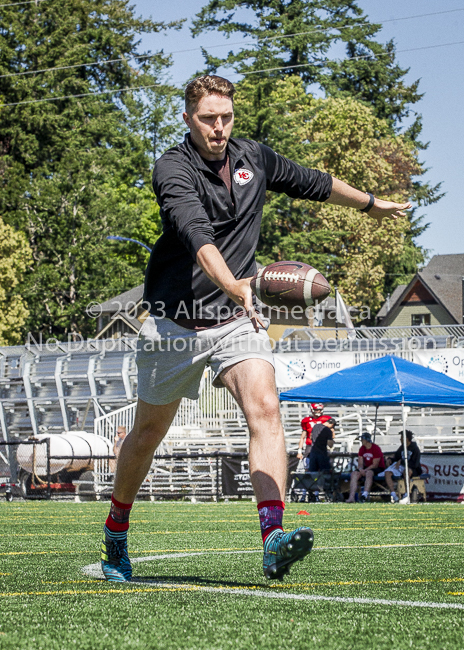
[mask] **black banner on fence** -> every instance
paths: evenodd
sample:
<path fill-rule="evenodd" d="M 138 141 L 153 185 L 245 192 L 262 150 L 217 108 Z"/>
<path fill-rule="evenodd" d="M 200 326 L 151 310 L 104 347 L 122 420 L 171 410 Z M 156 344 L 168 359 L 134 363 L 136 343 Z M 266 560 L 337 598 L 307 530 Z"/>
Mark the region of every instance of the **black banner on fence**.
<path fill-rule="evenodd" d="M 248 497 L 253 496 L 253 490 L 250 478 L 249 469 L 249 463 L 248 459 L 227 458 L 222 458 L 222 496 L 238 496 L 242 495 Z M 294 457 L 288 458 L 288 476 L 287 488 L 288 490 L 291 480 L 290 472 L 295 471 L 298 464 L 298 459 Z"/>
<path fill-rule="evenodd" d="M 222 458 L 222 492 L 223 496 L 237 496 L 241 495 L 248 496 L 253 496 L 253 488 L 250 480 L 249 467 L 249 463 L 248 459 L 227 458 Z"/>

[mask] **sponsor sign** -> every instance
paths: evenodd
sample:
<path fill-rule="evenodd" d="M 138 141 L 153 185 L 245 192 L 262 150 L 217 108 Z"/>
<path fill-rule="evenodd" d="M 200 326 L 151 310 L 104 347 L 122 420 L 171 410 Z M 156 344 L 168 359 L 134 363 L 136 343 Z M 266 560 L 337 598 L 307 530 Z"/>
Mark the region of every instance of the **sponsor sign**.
<path fill-rule="evenodd" d="M 430 478 L 426 480 L 427 500 L 447 500 L 451 499 L 460 501 L 464 500 L 464 454 L 421 454 L 421 462 L 423 473 L 430 473 Z"/>
<path fill-rule="evenodd" d="M 274 354 L 277 387 L 281 389 L 297 387 L 328 376 L 338 371 L 351 367 L 355 365 L 355 353 L 348 351 L 340 352 L 302 352 L 278 353 Z M 444 374 L 464 384 L 464 349 L 455 348 L 431 351 L 414 351 L 412 361 L 418 364 Z"/>
<path fill-rule="evenodd" d="M 223 496 L 244 496 L 248 498 L 254 496 L 254 494 L 250 478 L 249 467 L 249 463 L 248 459 L 226 458 L 222 458 L 222 492 Z M 287 488 L 288 490 L 292 477 L 289 473 L 295 471 L 298 464 L 298 459 L 293 457 L 288 460 L 288 470 L 289 474 Z"/>
<path fill-rule="evenodd" d="M 341 370 L 351 367 L 355 364 L 355 354 L 350 352 L 343 352 L 341 353 L 289 353 L 275 354 L 274 356 L 276 375 L 276 383 L 278 388 L 291 388 L 303 385 L 322 378 Z"/>
<path fill-rule="evenodd" d="M 414 351 L 414 362 L 444 374 L 456 380 L 464 383 L 464 349 L 455 348 L 430 351 Z"/>
<path fill-rule="evenodd" d="M 249 497 L 254 495 L 249 472 L 249 461 L 232 458 L 222 458 L 222 492 L 224 496 L 238 496 L 243 495 Z"/>

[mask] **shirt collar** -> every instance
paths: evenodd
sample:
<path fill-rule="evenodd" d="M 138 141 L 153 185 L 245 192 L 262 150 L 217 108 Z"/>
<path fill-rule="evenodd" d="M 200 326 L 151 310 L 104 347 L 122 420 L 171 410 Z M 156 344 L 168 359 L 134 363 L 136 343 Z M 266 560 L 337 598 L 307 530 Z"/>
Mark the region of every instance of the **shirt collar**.
<path fill-rule="evenodd" d="M 192 164 L 201 169 L 211 171 L 206 164 L 193 144 L 190 136 L 190 132 L 185 134 L 185 135 L 182 147 L 189 157 Z M 234 138 L 230 138 L 227 147 L 227 153 L 229 158 L 233 160 L 234 164 L 240 159 L 244 152 L 244 148 L 241 146 L 240 141 Z"/>

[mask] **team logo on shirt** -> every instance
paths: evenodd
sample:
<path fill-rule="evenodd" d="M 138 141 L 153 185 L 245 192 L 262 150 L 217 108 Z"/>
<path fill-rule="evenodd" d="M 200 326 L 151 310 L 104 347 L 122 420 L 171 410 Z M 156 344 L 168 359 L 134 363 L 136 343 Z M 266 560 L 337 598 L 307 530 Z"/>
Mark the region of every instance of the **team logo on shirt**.
<path fill-rule="evenodd" d="M 240 185 L 244 185 L 248 183 L 253 179 L 254 175 L 252 171 L 242 168 L 243 169 L 238 169 L 234 171 L 233 177 L 235 182 Z"/>

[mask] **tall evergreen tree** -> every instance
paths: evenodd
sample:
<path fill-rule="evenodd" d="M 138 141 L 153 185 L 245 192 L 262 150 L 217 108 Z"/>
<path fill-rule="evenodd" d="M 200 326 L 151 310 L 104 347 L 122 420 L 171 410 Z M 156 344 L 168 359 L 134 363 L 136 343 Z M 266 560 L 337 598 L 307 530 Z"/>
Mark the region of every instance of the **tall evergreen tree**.
<path fill-rule="evenodd" d="M 107 241 L 107 235 L 142 236 L 141 230 L 155 238 L 159 227 L 158 212 L 147 196 L 147 187 L 154 154 L 167 146 L 178 128 L 175 118 L 178 92 L 166 83 L 164 71 L 171 61 L 163 53 L 139 52 L 140 33 L 145 32 L 156 34 L 179 24 L 167 25 L 137 18 L 127 0 L 48 0 L 37 4 L 20 4 L 4 7 L 0 16 L 0 133 L 0 212 L 8 224 L 25 233 L 32 251 L 32 260 L 21 288 L 30 314 L 28 328 L 61 337 L 76 333 L 91 335 L 95 326 L 84 310 L 89 301 L 101 301 L 141 281 L 146 257 L 144 250 Z M 135 92 L 125 89 L 148 87 Z"/>
<path fill-rule="evenodd" d="M 246 44 L 237 51 L 232 51 L 223 59 L 204 53 L 208 70 L 215 70 L 221 65 L 232 66 L 237 72 L 250 73 L 261 69 L 280 68 L 269 73 L 271 77 L 281 78 L 286 75 L 299 75 L 306 85 L 315 84 L 331 95 L 346 93 L 372 105 L 377 116 L 396 124 L 410 113 L 411 105 L 420 100 L 417 81 L 408 86 L 403 79 L 408 70 L 402 69 L 395 60 L 395 48 L 393 40 L 384 45 L 374 39 L 382 25 L 371 23 L 355 0 L 210 0 L 201 10 L 193 24 L 192 33 L 196 35 L 211 30 L 222 32 L 228 37 L 241 33 L 246 39 Z M 346 57 L 339 60 L 333 57 L 333 47 L 341 43 L 345 45 Z M 243 21 L 235 20 L 237 12 L 241 18 L 248 9 Z"/>

